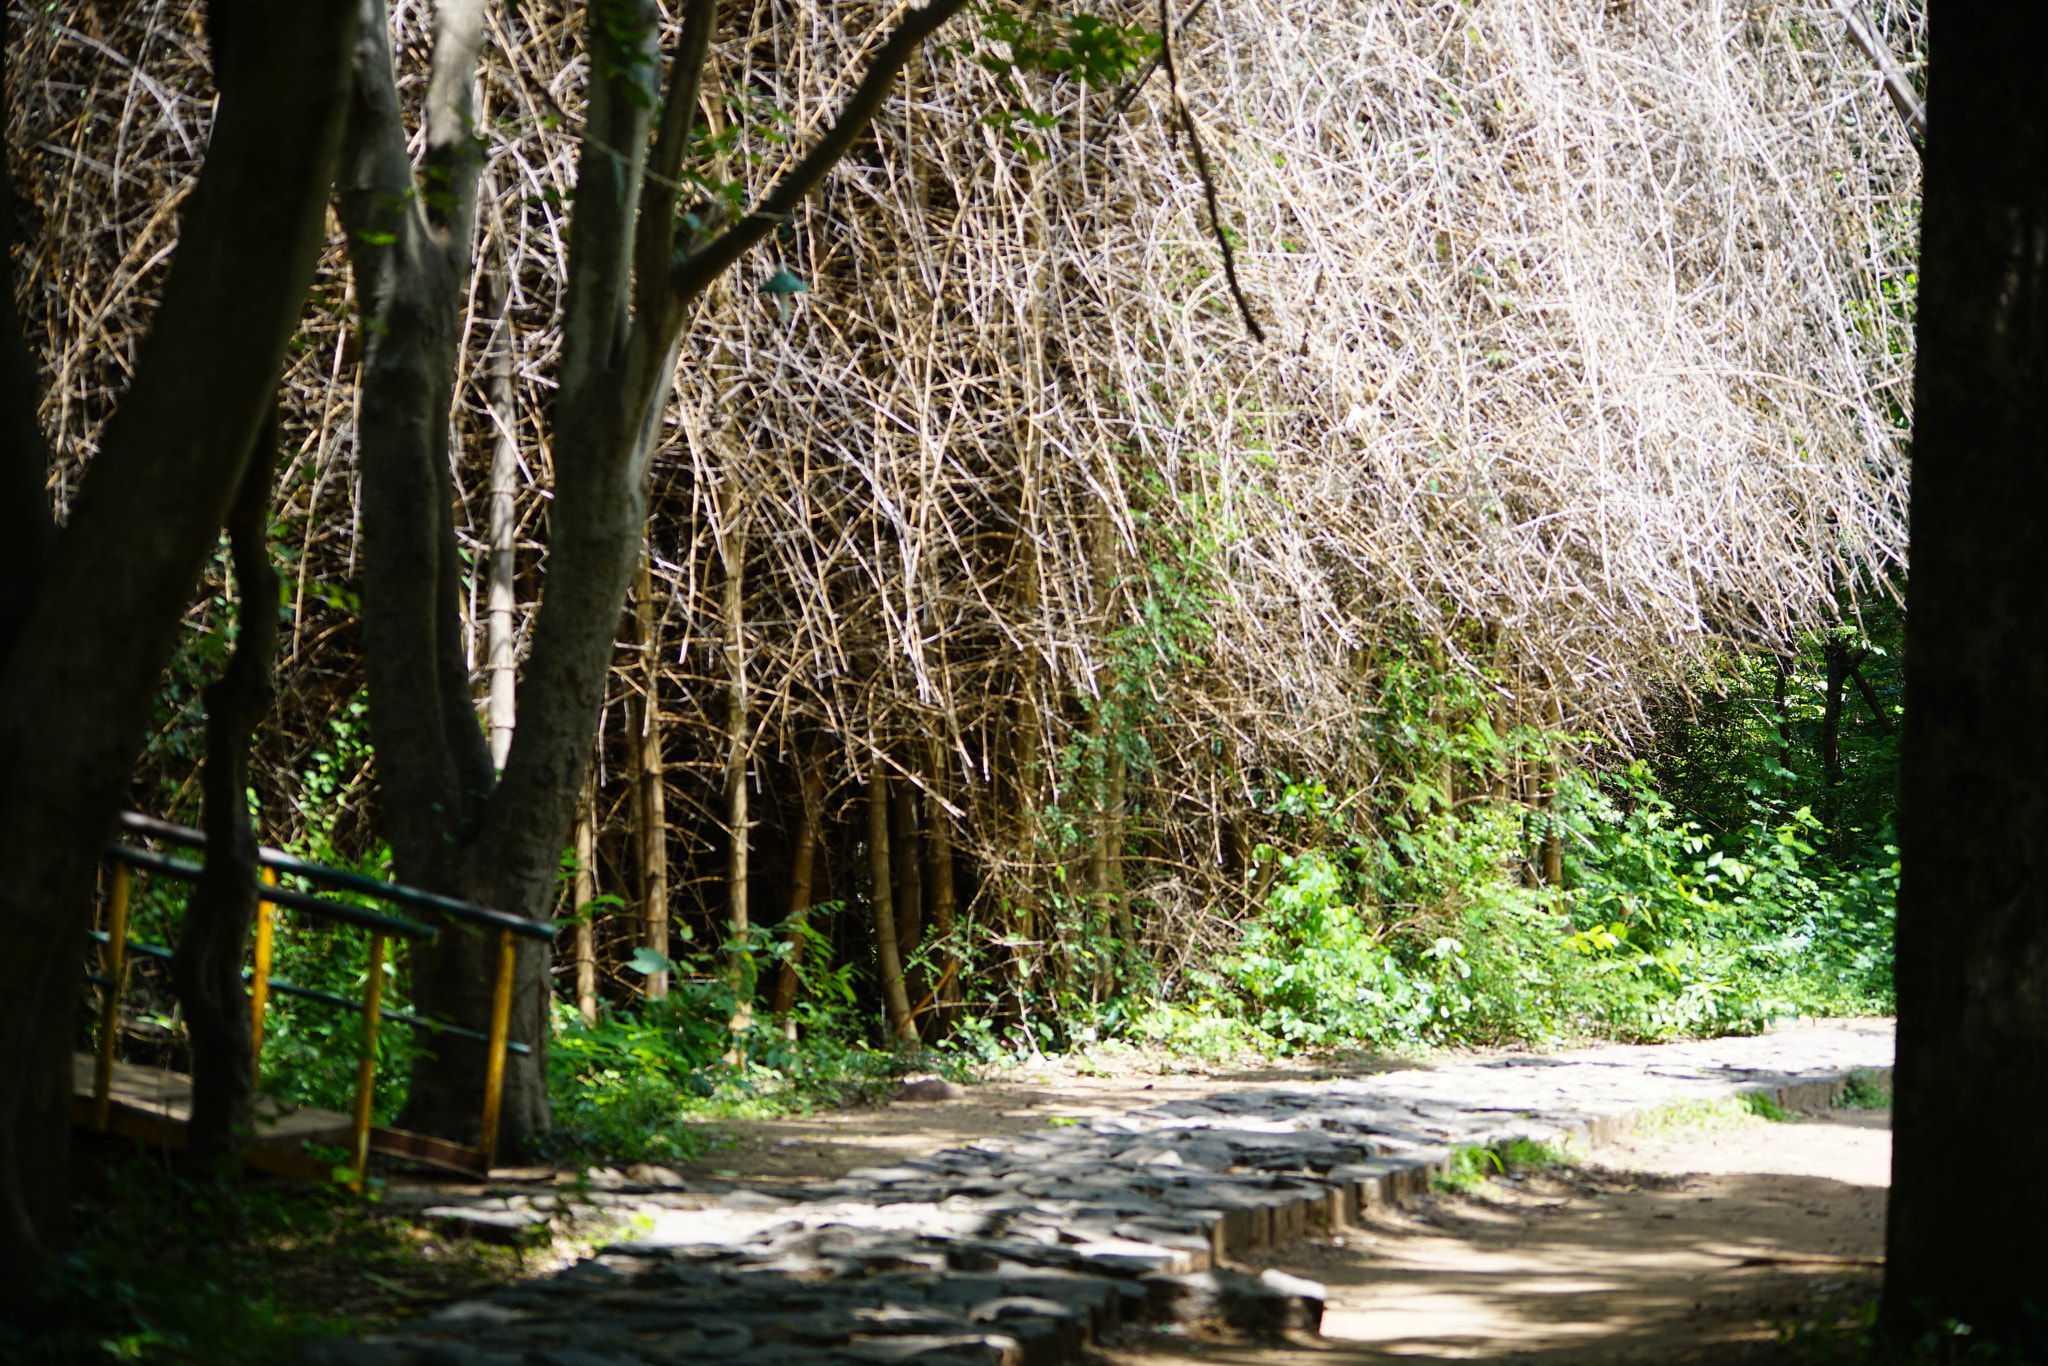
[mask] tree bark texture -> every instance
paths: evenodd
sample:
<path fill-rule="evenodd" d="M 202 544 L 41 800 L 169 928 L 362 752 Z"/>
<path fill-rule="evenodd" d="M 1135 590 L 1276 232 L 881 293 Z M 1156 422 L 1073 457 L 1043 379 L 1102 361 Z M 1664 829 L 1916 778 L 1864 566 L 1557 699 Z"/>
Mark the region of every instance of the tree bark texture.
<path fill-rule="evenodd" d="M 130 386 L 106 429 L 68 525 L 51 550 L 0 671 L 0 859 L 10 871 L 0 890 L 8 953 L 0 1009 L 0 1299 L 27 1294 L 44 1259 L 67 1240 L 70 1055 L 95 870 L 145 735 L 156 685 L 201 565 L 213 547 L 276 386 L 284 347 L 296 326 L 321 240 L 344 99 L 353 5 L 332 0 L 243 0 L 211 7 L 218 102 L 205 162 L 182 221 L 179 243 Z M 0 429 L 17 442 L 34 417 L 15 410 Z M 10 403 L 22 400 L 19 373 L 3 387 Z"/>
<path fill-rule="evenodd" d="M 1929 136 L 1920 275 L 1900 825 L 1903 860 L 1897 931 L 1898 1053 L 1883 1325 L 1902 1336 L 1949 1317 L 1973 1327 L 1972 1342 L 2040 1333 L 2048 1273 L 2048 1192 L 2035 1163 L 2048 1115 L 2048 708 L 2048 596 L 2041 593 L 2040 563 L 2048 505 L 2048 110 L 2039 97 L 2039 54 L 2048 48 L 2048 6 L 1946 0 L 1931 7 Z M 1967 1140 L 1971 1159 L 1957 1161 L 1957 1142 Z"/>
<path fill-rule="evenodd" d="M 241 972 L 259 900 L 257 842 L 247 805 L 249 747 L 257 725 L 273 705 L 272 664 L 277 638 L 278 578 L 268 552 L 269 516 L 278 436 L 274 406 L 250 458 L 228 520 L 239 628 L 233 655 L 222 677 L 205 688 L 206 751 L 202 773 L 203 819 L 208 840 L 204 871 L 190 900 L 172 965 L 173 980 L 188 1027 L 191 1046 L 192 1108 L 186 1139 L 193 1158 L 227 1176 L 238 1174 L 241 1154 L 253 1131 L 255 1090 L 252 1018 Z"/>
<path fill-rule="evenodd" d="M 872 120 L 903 64 L 966 0 L 939 0 L 905 15 L 820 138 L 748 213 L 707 237 L 679 232 L 682 188 L 716 13 L 715 0 L 688 0 L 664 72 L 655 0 L 591 6 L 586 29 L 590 71 L 568 235 L 547 576 L 516 694 L 518 727 L 496 775 L 469 697 L 459 621 L 460 584 L 446 446 L 463 287 L 470 269 L 479 162 L 472 97 L 482 0 L 451 0 L 439 8 L 423 150 L 436 193 L 424 195 L 408 156 L 382 0 L 363 0 L 365 29 L 358 43 L 341 208 L 366 319 L 360 431 L 364 518 L 364 650 L 387 835 L 402 880 L 535 919 L 551 913 L 560 861 L 597 730 L 615 633 L 643 544 L 646 470 L 691 304 L 813 190 Z M 507 1061 L 500 1150 L 515 1154 L 548 1126 L 545 1083 L 546 953 L 522 946 L 511 1035 L 533 1051 Z M 444 1036 L 416 1061 L 402 1124 L 465 1142 L 475 1137 L 483 1071 L 482 1046 Z M 414 1005 L 426 1014 L 482 1030 L 490 1007 L 493 945 L 479 937 L 452 931 L 414 953 Z"/>

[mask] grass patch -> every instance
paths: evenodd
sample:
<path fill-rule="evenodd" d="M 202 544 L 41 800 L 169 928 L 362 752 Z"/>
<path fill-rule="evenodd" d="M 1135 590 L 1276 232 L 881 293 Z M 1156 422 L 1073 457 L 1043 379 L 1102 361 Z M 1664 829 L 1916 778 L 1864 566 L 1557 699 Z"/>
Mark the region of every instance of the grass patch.
<path fill-rule="evenodd" d="M 1763 1120 L 1774 1123 L 1794 1122 L 1798 1117 L 1780 1105 L 1773 1097 L 1761 1092 L 1746 1092 L 1740 1098 L 1740 1103 L 1749 1113 Z"/>
<path fill-rule="evenodd" d="M 1890 1107 L 1892 1098 L 1888 1082 L 1877 1073 L 1866 1069 L 1858 1069 L 1851 1072 L 1832 1103 L 1838 1108 L 1859 1109 L 1880 1109 Z"/>
<path fill-rule="evenodd" d="M 1651 1109 L 1638 1116 L 1634 1128 L 1637 1134 L 1653 1138 L 1693 1131 L 1739 1128 L 1765 1123 L 1796 1122 L 1799 1117 L 1779 1104 L 1772 1096 L 1761 1092 L 1746 1092 L 1737 1096 L 1708 1100 L 1684 1100 Z"/>
<path fill-rule="evenodd" d="M 1517 1135 L 1490 1146 L 1471 1146 L 1454 1149 L 1446 1172 L 1437 1177 L 1432 1186 L 1439 1191 L 1469 1194 L 1479 1189 L 1496 1176 L 1511 1176 L 1568 1164 L 1572 1161 L 1568 1154 L 1553 1145 Z"/>

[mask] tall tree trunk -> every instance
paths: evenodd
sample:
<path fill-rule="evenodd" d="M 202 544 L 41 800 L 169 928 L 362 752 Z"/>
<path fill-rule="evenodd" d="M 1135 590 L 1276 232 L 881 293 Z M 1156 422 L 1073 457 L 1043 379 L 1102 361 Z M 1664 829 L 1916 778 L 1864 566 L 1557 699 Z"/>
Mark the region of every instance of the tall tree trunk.
<path fill-rule="evenodd" d="M 1897 922 L 1898 1049 L 1882 1324 L 1902 1338 L 1950 1319 L 1972 1326 L 1971 1342 L 2027 1339 L 2040 1352 L 2048 1197 L 2036 1160 L 2048 1116 L 2048 807 L 2042 782 L 2048 761 L 2048 598 L 2039 585 L 2048 495 L 2048 108 L 2039 97 L 2039 55 L 2048 49 L 2048 6 L 1942 0 L 1930 7 L 1929 136 L 1920 264 L 1900 825 L 1903 863 Z M 1973 1158 L 1957 1161 L 1958 1135 L 1967 1135 Z"/>
<path fill-rule="evenodd" d="M 904 987 L 907 999 L 920 1002 L 927 991 L 923 972 L 910 965 L 921 944 L 923 935 L 923 841 L 917 818 L 917 803 L 914 785 L 908 781 L 892 785 L 891 814 L 892 898 L 895 916 L 897 952 L 905 964 Z"/>
<path fill-rule="evenodd" d="M 890 782 L 878 758 L 870 777 L 867 810 L 871 916 L 876 944 L 887 1034 L 894 1043 L 914 1042 L 916 1036 L 905 984 L 893 906 L 889 828 Z"/>
<path fill-rule="evenodd" d="M 670 945 L 665 769 L 660 716 L 657 618 L 654 612 L 650 552 L 640 555 L 635 584 L 635 636 L 640 652 L 635 671 L 638 690 L 633 708 L 635 777 L 634 804 L 641 899 L 641 921 L 644 946 L 666 958 Z M 642 991 L 650 999 L 661 999 L 669 993 L 670 975 L 666 970 L 645 974 Z"/>
<path fill-rule="evenodd" d="M 0 991 L 0 1307 L 29 1311 L 44 1260 L 69 1240 L 67 1179 L 72 1046 L 95 871 L 145 736 L 156 686 L 201 565 L 213 547 L 276 389 L 283 349 L 295 329 L 321 243 L 345 91 L 352 6 L 332 0 L 222 0 L 212 10 L 217 101 L 209 145 L 150 330 L 67 525 L 48 554 L 47 504 L 33 498 L 0 514 L 6 528 L 26 527 L 32 588 L 0 666 L 0 912 L 9 945 Z M 39 487 L 45 474 L 33 407 L 0 413 L 0 492 Z M 34 398 L 20 331 L 9 334 L 0 394 L 12 405 Z"/>
<path fill-rule="evenodd" d="M 249 746 L 256 727 L 275 699 L 271 673 L 278 628 L 278 578 L 268 552 L 270 506 L 277 444 L 277 411 L 274 404 L 246 467 L 228 522 L 239 626 L 234 652 L 222 677 L 205 688 L 206 750 L 202 774 L 203 818 L 207 836 L 205 869 L 191 898 L 172 964 L 173 981 L 186 1019 L 191 1045 L 192 1107 L 187 1136 L 192 1157 L 226 1175 L 238 1174 L 241 1155 L 253 1131 L 255 1088 L 251 1015 L 241 973 L 259 898 L 257 843 L 247 804 Z"/>
<path fill-rule="evenodd" d="M 813 873 L 821 820 L 825 773 L 822 746 L 814 748 L 804 762 L 802 785 L 802 808 L 797 839 L 792 856 L 790 893 L 787 911 L 789 926 L 786 954 L 779 971 L 770 1006 L 771 1012 L 784 1017 L 792 1010 L 799 989 L 804 940 L 800 933 L 813 900 Z M 793 1020 L 784 1025 L 790 1037 L 795 1037 Z"/>

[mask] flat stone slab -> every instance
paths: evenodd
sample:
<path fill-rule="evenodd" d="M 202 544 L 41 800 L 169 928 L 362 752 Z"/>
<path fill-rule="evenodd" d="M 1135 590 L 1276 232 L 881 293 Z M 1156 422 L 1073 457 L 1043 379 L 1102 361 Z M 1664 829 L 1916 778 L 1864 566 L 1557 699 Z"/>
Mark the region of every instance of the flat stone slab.
<path fill-rule="evenodd" d="M 428 1319 L 362 1341 L 317 1343 L 300 1353 L 302 1366 L 461 1366 L 540 1361 L 587 1366 L 644 1366 L 716 1358 L 725 1366 L 1070 1366 L 1094 1337 L 1125 1322 L 1217 1319 L 1250 1332 L 1314 1331 L 1320 1322 L 1323 1287 L 1272 1271 L 1253 1277 L 1228 1266 L 1229 1258 L 1294 1240 L 1425 1193 L 1456 1150 L 1530 1138 L 1586 1149 L 1626 1131 L 1640 1115 L 1674 1104 L 1760 1093 L 1791 1107 L 1826 1103 L 1855 1072 L 1890 1073 L 1894 1035 L 1889 1021 L 1850 1021 L 1735 1038 L 1458 1063 L 1308 1084 L 1277 1085 L 1160 1104 L 1027 1139 L 989 1139 L 892 1166 L 857 1169 L 822 1187 L 688 1194 L 673 1173 L 650 1171 L 551 1197 L 558 1216 L 577 1198 L 600 1208 L 631 1208 L 646 1230 L 553 1276 L 450 1305 Z M 520 1238 L 548 1227 L 549 1211 L 530 1201 L 480 1198 L 421 1210 L 421 1217 L 481 1237 Z"/>

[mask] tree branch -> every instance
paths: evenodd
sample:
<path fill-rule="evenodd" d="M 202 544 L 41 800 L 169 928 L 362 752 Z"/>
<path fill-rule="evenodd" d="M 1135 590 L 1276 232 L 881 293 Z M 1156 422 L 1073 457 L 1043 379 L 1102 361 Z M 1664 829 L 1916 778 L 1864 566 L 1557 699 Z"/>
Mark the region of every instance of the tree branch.
<path fill-rule="evenodd" d="M 1848 676 L 1855 684 L 1872 715 L 1887 736 L 1895 733 L 1895 726 L 1892 719 L 1884 710 L 1872 687 L 1860 672 L 1860 658 L 1849 663 Z"/>
<path fill-rule="evenodd" d="M 616 365 L 627 343 L 632 292 L 632 254 L 659 60 L 657 13 L 652 0 L 595 0 L 589 5 L 587 29 L 591 78 L 571 211 L 563 331 L 562 403 L 571 407 L 590 397 L 596 372 Z"/>
<path fill-rule="evenodd" d="M 679 179 L 691 138 L 717 12 L 716 0 L 688 0 L 669 70 L 660 126 L 646 171 L 637 225 L 635 254 L 636 318 L 652 325 L 667 314 L 667 298 L 672 285 L 667 267 L 676 235 L 675 212 L 680 195 Z"/>
<path fill-rule="evenodd" d="M 437 27 L 425 110 L 427 142 L 422 168 L 424 209 L 459 275 L 467 276 L 474 248 L 476 199 L 485 149 L 476 125 L 476 74 L 483 38 L 483 0 L 442 0 L 437 7 Z"/>
<path fill-rule="evenodd" d="M 1193 160 L 1203 186 L 1213 234 L 1220 248 L 1228 286 L 1248 330 L 1256 341 L 1264 342 L 1263 331 L 1253 314 L 1237 275 L 1234 251 L 1220 216 L 1219 199 L 1213 175 L 1195 123 L 1183 97 L 1173 53 L 1173 39 L 1168 0 L 1160 0 L 1160 22 L 1161 58 L 1168 77 L 1170 96 L 1189 141 Z"/>
<path fill-rule="evenodd" d="M 769 233 L 817 185 L 867 127 L 889 93 L 896 76 L 925 39 L 966 6 L 968 0 L 933 0 L 922 9 L 910 13 L 877 53 L 861 83 L 847 101 L 833 125 L 807 155 L 788 171 L 753 210 L 706 246 L 673 265 L 674 288 L 668 317 L 663 318 L 663 335 L 672 337 L 680 331 L 683 310 L 712 282 Z"/>

